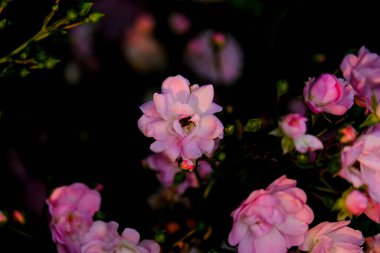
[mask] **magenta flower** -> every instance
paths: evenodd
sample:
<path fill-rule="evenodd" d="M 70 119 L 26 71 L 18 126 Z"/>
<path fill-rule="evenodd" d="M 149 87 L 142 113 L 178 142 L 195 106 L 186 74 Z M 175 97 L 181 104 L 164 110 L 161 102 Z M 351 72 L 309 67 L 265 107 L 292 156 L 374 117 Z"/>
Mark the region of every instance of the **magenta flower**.
<path fill-rule="evenodd" d="M 87 234 L 83 237 L 82 244 L 81 253 L 150 253 L 160 253 L 160 247 L 158 243 L 152 240 L 144 240 L 140 242 L 140 234 L 136 230 L 129 228 L 124 229 L 122 235 L 118 235 L 118 223 L 113 221 L 106 223 L 102 221 L 95 221 Z"/>
<path fill-rule="evenodd" d="M 347 110 L 351 108 L 354 102 L 354 97 L 355 93 L 351 85 L 347 82 L 342 79 L 337 79 L 334 75 L 328 74 L 321 74 L 316 81 L 315 78 L 311 78 L 305 85 L 303 93 L 305 101 L 307 105 L 314 113 L 318 113 L 325 112 L 335 115 L 343 115 Z"/>
<path fill-rule="evenodd" d="M 162 84 L 162 94 L 155 93 L 152 101 L 143 104 L 140 108 L 144 114 L 138 121 L 138 127 L 145 136 L 154 138 L 155 142 L 150 145 L 151 150 L 156 153 L 163 152 L 173 161 L 181 156 L 184 160 L 201 158 L 202 154 L 208 155 L 214 150 L 215 140 L 223 138 L 223 125 L 213 114 L 222 110 L 220 106 L 212 102 L 214 94 L 214 90 L 212 85 L 205 85 L 200 87 L 197 85 L 190 86 L 188 80 L 179 75 L 172 77 L 168 77 Z"/>
<path fill-rule="evenodd" d="M 80 253 L 80 241 L 84 234 L 87 233 L 93 222 L 92 216 L 99 210 L 101 199 L 100 195 L 97 191 L 89 189 L 87 186 L 81 183 L 75 183 L 69 186 L 63 186 L 55 189 L 50 196 L 47 202 L 51 216 L 51 220 L 49 225 L 52 233 L 53 240 L 56 244 L 59 253 Z"/>
<path fill-rule="evenodd" d="M 323 222 L 314 227 L 308 231 L 304 242 L 299 248 L 300 250 L 307 251 L 313 253 L 341 252 L 360 253 L 364 251 L 361 246 L 364 242 L 363 236 L 361 232 L 348 227 L 350 221 L 340 221 L 338 222 Z"/>
<path fill-rule="evenodd" d="M 373 90 L 378 94 L 380 86 L 380 57 L 375 53 L 371 52 L 363 46 L 362 46 L 359 51 L 357 56 L 353 54 L 349 54 L 345 56 L 340 66 L 344 78 L 351 83 L 356 92 L 358 96 L 365 99 L 367 108 L 370 108 L 370 103 L 372 94 L 371 91 Z"/>
<path fill-rule="evenodd" d="M 253 191 L 247 199 L 237 209 L 232 212 L 232 216 L 234 220 L 233 226 L 228 239 L 229 243 L 234 246 L 238 244 L 238 253 L 285 253 L 290 247 L 300 245 L 304 240 L 306 231 L 308 230 L 308 226 L 312 221 L 314 217 L 313 212 L 306 203 L 306 193 L 301 189 L 296 187 L 296 181 L 289 179 L 284 175 L 276 180 L 264 190 L 262 189 Z"/>

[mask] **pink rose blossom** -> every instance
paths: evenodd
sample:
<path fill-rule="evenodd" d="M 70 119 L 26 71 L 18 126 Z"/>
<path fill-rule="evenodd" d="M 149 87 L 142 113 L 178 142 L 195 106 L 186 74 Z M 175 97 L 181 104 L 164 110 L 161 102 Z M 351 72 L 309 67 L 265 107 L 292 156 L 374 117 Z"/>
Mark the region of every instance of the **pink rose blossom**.
<path fill-rule="evenodd" d="M 262 189 L 253 191 L 247 199 L 237 209 L 232 212 L 232 216 L 234 221 L 228 240 L 231 245 L 238 245 L 238 253 L 285 253 L 290 247 L 300 245 L 304 240 L 306 231 L 308 230 L 308 226 L 312 221 L 314 217 L 313 212 L 306 203 L 306 193 L 301 189 L 296 187 L 296 181 L 289 179 L 284 175 L 276 180 L 264 190 Z"/>
<path fill-rule="evenodd" d="M 241 74 L 243 66 L 243 53 L 241 47 L 234 37 L 230 34 L 223 34 L 224 41 L 222 44 L 218 39 L 220 34 L 210 30 L 206 30 L 201 33 L 190 41 L 186 47 L 185 52 L 185 61 L 190 68 L 198 75 L 217 84 L 221 83 L 226 85 L 231 84 L 239 78 Z M 217 34 L 217 40 L 215 40 L 214 34 Z"/>
<path fill-rule="evenodd" d="M 353 190 L 346 196 L 345 201 L 345 205 L 347 209 L 350 213 L 355 215 L 359 215 L 366 211 L 366 210 L 368 206 L 368 199 L 366 195 L 361 192 L 357 190 Z"/>
<path fill-rule="evenodd" d="M 375 53 L 371 52 L 363 46 L 362 46 L 359 51 L 357 56 L 353 54 L 349 54 L 345 56 L 340 66 L 342 72 L 345 79 L 350 82 L 357 93 L 358 96 L 365 99 L 367 108 L 370 108 L 370 103 L 372 95 L 372 90 L 379 94 L 380 82 L 380 57 Z"/>
<path fill-rule="evenodd" d="M 376 203 L 380 203 L 380 124 L 377 124 L 356 140 L 352 146 L 347 146 L 342 150 L 341 159 L 342 168 L 339 175 L 352 183 L 355 187 L 359 187 L 365 183 L 368 187 L 368 192 L 370 196 Z M 353 166 L 357 160 L 360 165 L 360 169 Z"/>
<path fill-rule="evenodd" d="M 100 195 L 97 191 L 89 189 L 87 186 L 81 183 L 75 183 L 69 186 L 63 186 L 55 189 L 50 196 L 47 202 L 51 216 L 51 220 L 49 225 L 52 232 L 53 241 L 57 244 L 58 253 L 80 253 L 80 241 L 82 237 L 90 228 L 93 222 L 92 216 L 99 210 L 101 200 Z"/>
<path fill-rule="evenodd" d="M 302 137 L 306 132 L 306 128 L 307 130 L 306 124 L 307 118 L 304 117 L 298 114 L 289 114 L 285 116 L 284 116 L 280 122 L 280 127 L 284 134 L 289 137 L 293 139 L 296 139 Z"/>
<path fill-rule="evenodd" d="M 223 126 L 219 119 L 212 114 L 223 110 L 220 106 L 212 102 L 214 94 L 214 90 L 212 85 L 205 85 L 200 87 L 197 85 L 190 86 L 188 80 L 179 75 L 173 77 L 169 77 L 162 83 L 161 94 L 155 93 L 152 101 L 143 104 L 140 108 L 144 114 L 138 121 L 138 126 L 144 135 L 154 138 L 155 142 L 150 145 L 151 150 L 157 153 L 163 152 L 173 161 L 180 157 L 185 160 L 190 159 L 198 159 L 204 154 L 209 154 L 214 150 L 215 140 L 223 138 Z"/>
<path fill-rule="evenodd" d="M 364 242 L 363 236 L 361 232 L 348 227 L 350 221 L 340 221 L 338 222 L 323 222 L 314 227 L 308 231 L 304 242 L 299 248 L 300 250 L 307 251 L 311 253 L 343 252 L 358 253 L 364 252 L 361 246 Z"/>
<path fill-rule="evenodd" d="M 355 93 L 351 85 L 347 82 L 342 79 L 337 79 L 334 75 L 328 74 L 321 74 L 316 81 L 315 78 L 311 78 L 305 85 L 303 93 L 305 101 L 308 106 L 314 113 L 318 113 L 325 112 L 335 115 L 343 115 L 347 110 L 351 108 L 354 102 L 354 97 Z"/>
<path fill-rule="evenodd" d="M 84 237 L 82 241 L 81 253 L 126 253 L 130 252 L 137 253 L 160 253 L 160 247 L 158 243 L 152 240 L 144 240 L 140 242 L 140 234 L 136 230 L 129 228 L 124 229 L 122 235 L 118 235 L 118 223 L 113 221 L 106 223 L 102 221 L 95 221 L 89 231 Z"/>

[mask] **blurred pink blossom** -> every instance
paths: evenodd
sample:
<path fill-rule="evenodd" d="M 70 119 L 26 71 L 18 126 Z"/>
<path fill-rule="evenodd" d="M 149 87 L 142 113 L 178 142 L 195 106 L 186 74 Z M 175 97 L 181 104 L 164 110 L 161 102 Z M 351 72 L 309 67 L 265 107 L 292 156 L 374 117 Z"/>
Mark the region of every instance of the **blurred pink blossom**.
<path fill-rule="evenodd" d="M 368 200 L 367 196 L 363 193 L 357 190 L 353 190 L 346 196 L 345 201 L 345 205 L 347 209 L 351 214 L 355 215 L 359 215 L 365 212 L 368 206 Z"/>
<path fill-rule="evenodd" d="M 210 153 L 214 150 L 215 140 L 223 138 L 223 126 L 219 119 L 213 114 L 222 110 L 220 106 L 212 102 L 214 95 L 214 90 L 212 85 L 205 85 L 200 87 L 197 85 L 190 86 L 189 81 L 180 75 L 169 77 L 163 82 L 161 90 L 162 94 L 155 93 L 152 101 L 143 104 L 140 108 L 144 114 L 138 119 L 138 127 L 145 136 L 154 138 L 155 142 L 150 145 L 151 150 L 157 153 L 163 152 L 173 161 L 180 157 L 183 159 L 198 159 L 204 154 Z"/>
<path fill-rule="evenodd" d="M 176 12 L 173 12 L 169 17 L 169 26 L 174 33 L 180 35 L 185 33 L 190 29 L 191 23 L 191 22 L 188 17 L 187 18 L 184 14 Z"/>
<path fill-rule="evenodd" d="M 220 43 L 220 34 L 210 30 L 205 30 L 187 44 L 184 58 L 187 65 L 198 75 L 202 78 L 209 80 L 217 84 L 231 84 L 239 78 L 241 74 L 243 66 L 243 53 L 241 47 L 235 38 L 230 33 L 223 34 L 223 43 Z M 219 39 L 215 40 L 214 34 L 217 34 Z"/>
<path fill-rule="evenodd" d="M 81 251 L 83 253 L 126 253 L 130 252 L 137 253 L 160 253 L 160 247 L 158 243 L 152 240 L 144 240 L 140 242 L 140 234 L 134 229 L 128 228 L 124 229 L 122 235 L 118 235 L 118 228 L 119 224 L 113 221 L 107 223 L 102 221 L 95 221 L 92 225 L 87 234 L 83 237 Z"/>
<path fill-rule="evenodd" d="M 303 93 L 305 101 L 307 105 L 314 113 L 318 113 L 325 112 L 335 115 L 343 115 L 347 110 L 351 108 L 354 102 L 354 97 L 355 93 L 351 85 L 347 82 L 342 79 L 337 79 L 334 75 L 328 74 L 323 74 L 318 77 L 318 79 L 312 78 L 306 83 Z"/>
<path fill-rule="evenodd" d="M 300 250 L 307 251 L 312 253 L 341 252 L 345 252 L 360 253 L 364 251 L 360 246 L 364 243 L 364 239 L 362 234 L 359 230 L 355 230 L 349 227 L 348 226 L 351 221 L 340 221 L 338 222 L 323 222 L 314 227 L 308 231 L 304 242 L 299 248 Z"/>
<path fill-rule="evenodd" d="M 380 90 L 380 57 L 375 53 L 370 52 L 364 45 L 359 49 L 358 55 L 350 54 L 346 55 L 341 63 L 340 68 L 342 72 L 345 79 L 350 82 L 357 93 L 358 96 L 364 98 L 365 102 L 367 108 L 370 109 L 370 103 L 372 95 L 372 91 L 375 91 L 378 100 L 380 98 L 379 94 Z"/>
<path fill-rule="evenodd" d="M 81 183 L 75 183 L 71 185 L 59 187 L 54 190 L 48 199 L 47 202 L 51 216 L 51 220 L 49 225 L 52 233 L 52 237 L 57 246 L 58 253 L 80 253 L 80 241 L 84 234 L 87 233 L 93 222 L 92 216 L 99 210 L 101 199 L 100 195 L 97 191 L 89 189 L 87 186 Z"/>
<path fill-rule="evenodd" d="M 232 212 L 232 216 L 234 221 L 228 240 L 231 245 L 238 245 L 238 252 L 243 253 L 250 253 L 254 252 L 267 253 L 285 253 L 291 247 L 300 245 L 304 240 L 306 231 L 308 230 L 308 226 L 312 221 L 314 217 L 313 212 L 306 203 L 306 193 L 301 189 L 296 187 L 296 181 L 288 178 L 284 175 L 276 180 L 264 190 L 262 189 L 253 191 L 247 199 L 237 209 Z"/>
<path fill-rule="evenodd" d="M 152 14 L 144 13 L 137 17 L 132 27 L 127 27 L 125 31 L 124 36 L 122 43 L 122 49 L 125 57 L 128 62 L 136 71 L 144 73 L 157 71 L 161 71 L 166 67 L 167 63 L 167 58 L 165 50 L 158 40 L 154 36 L 155 20 Z"/>
<path fill-rule="evenodd" d="M 323 149 L 323 144 L 318 138 L 314 136 L 309 134 L 306 134 L 301 137 L 295 140 L 294 139 L 294 144 L 297 151 L 301 153 L 311 152 Z"/>

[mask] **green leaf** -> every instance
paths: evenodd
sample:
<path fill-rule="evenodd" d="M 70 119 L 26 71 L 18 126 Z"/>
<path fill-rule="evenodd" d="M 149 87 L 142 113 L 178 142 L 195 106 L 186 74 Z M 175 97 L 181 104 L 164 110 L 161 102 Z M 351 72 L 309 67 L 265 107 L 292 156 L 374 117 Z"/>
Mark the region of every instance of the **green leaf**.
<path fill-rule="evenodd" d="M 185 173 L 183 171 L 179 171 L 181 172 L 176 173 L 174 177 L 174 184 L 177 185 L 178 185 L 185 181 L 186 177 Z"/>
<path fill-rule="evenodd" d="M 281 145 L 283 152 L 283 154 L 285 154 L 289 152 L 293 149 L 294 149 L 294 143 L 292 139 L 286 136 L 284 136 L 281 141 Z"/>
<path fill-rule="evenodd" d="M 277 91 L 277 101 L 279 101 L 280 97 L 288 92 L 289 88 L 289 83 L 285 80 L 281 80 L 276 83 Z"/>
<path fill-rule="evenodd" d="M 252 119 L 248 120 L 248 121 L 245 126 L 244 129 L 247 132 L 258 132 L 256 131 L 260 130 L 261 126 L 263 121 L 262 118 L 254 118 L 256 119 Z"/>
<path fill-rule="evenodd" d="M 86 3 L 81 3 L 81 5 L 79 7 L 80 10 L 79 13 L 80 16 L 86 16 L 90 11 L 93 5 L 93 3 L 89 2 L 84 2 Z"/>
<path fill-rule="evenodd" d="M 275 129 L 270 132 L 269 131 L 269 135 L 272 135 L 278 137 L 283 137 L 284 135 L 284 134 L 280 128 L 277 128 Z"/>
<path fill-rule="evenodd" d="M 366 127 L 372 126 L 378 123 L 379 121 L 380 123 L 380 119 L 374 114 L 370 114 L 359 127 L 361 128 Z"/>
<path fill-rule="evenodd" d="M 77 12 L 75 10 L 71 9 L 67 11 L 66 18 L 70 21 L 75 21 L 77 18 Z"/>
<path fill-rule="evenodd" d="M 89 20 L 91 23 L 95 23 L 99 22 L 102 17 L 105 16 L 103 13 L 98 12 L 94 12 L 89 15 Z"/>
<path fill-rule="evenodd" d="M 7 19 L 4 19 L 0 20 L 0 30 L 4 29 L 7 23 Z"/>
<path fill-rule="evenodd" d="M 232 135 L 235 131 L 235 126 L 231 124 L 229 125 L 227 125 L 224 129 L 225 136 L 226 135 Z"/>

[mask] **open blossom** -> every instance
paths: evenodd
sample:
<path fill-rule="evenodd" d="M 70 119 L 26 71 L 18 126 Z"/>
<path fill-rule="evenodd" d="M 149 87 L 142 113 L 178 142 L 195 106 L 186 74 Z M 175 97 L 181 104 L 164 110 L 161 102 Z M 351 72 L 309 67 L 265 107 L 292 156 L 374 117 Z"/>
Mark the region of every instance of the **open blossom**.
<path fill-rule="evenodd" d="M 365 134 L 356 139 L 352 146 L 347 146 L 343 148 L 341 155 L 341 160 L 342 168 L 339 175 L 352 183 L 356 187 L 366 184 L 368 188 L 368 192 L 370 196 L 376 203 L 380 203 L 380 123 L 369 129 Z M 354 163 L 359 162 L 359 168 L 354 167 Z"/>
<path fill-rule="evenodd" d="M 340 66 L 342 72 L 345 79 L 350 82 L 357 93 L 357 95 L 365 99 L 367 108 L 370 106 L 372 91 L 375 91 L 379 100 L 380 82 L 380 58 L 378 54 L 370 52 L 365 46 L 362 46 L 359 51 L 357 56 L 353 54 L 349 54 L 345 56 Z"/>
<path fill-rule="evenodd" d="M 314 113 L 318 113 L 325 112 L 335 115 L 343 115 L 347 110 L 351 108 L 354 102 L 354 97 L 355 93 L 354 90 L 350 84 L 342 79 L 339 79 L 333 75 L 329 74 L 321 74 L 317 79 L 313 78 L 309 79 L 304 88 L 303 94 L 305 101 L 308 106 Z"/>
<path fill-rule="evenodd" d="M 323 222 L 314 227 L 308 231 L 304 242 L 299 248 L 300 250 L 307 251 L 313 253 L 325 253 L 329 252 L 334 253 L 342 252 L 359 253 L 364 252 L 361 246 L 364 242 L 363 236 L 361 232 L 348 227 L 350 221 L 340 221 L 338 222 Z"/>
<path fill-rule="evenodd" d="M 306 193 L 301 189 L 296 187 L 296 181 L 289 179 L 284 175 L 276 180 L 264 190 L 262 189 L 252 192 L 248 198 L 237 209 L 232 212 L 232 216 L 234 221 L 228 240 L 231 245 L 238 245 L 238 253 L 285 253 L 290 247 L 299 245 L 303 242 L 308 226 L 312 221 L 314 217 L 313 212 L 306 203 Z"/>
<path fill-rule="evenodd" d="M 50 196 L 47 202 L 51 216 L 51 220 L 49 225 L 52 233 L 53 240 L 57 245 L 58 253 L 80 253 L 80 241 L 84 234 L 87 233 L 93 222 L 93 216 L 99 209 L 101 200 L 100 195 L 97 191 L 89 189 L 87 186 L 81 183 L 75 183 L 68 186 L 63 186 L 55 189 Z"/>
<path fill-rule="evenodd" d="M 91 227 L 88 233 L 83 237 L 81 251 L 83 253 L 160 253 L 160 247 L 158 243 L 152 240 L 144 240 L 140 242 L 140 234 L 136 230 L 129 228 L 124 229 L 122 235 L 118 235 L 118 223 L 112 221 L 107 223 L 102 221 L 95 221 Z"/>
<path fill-rule="evenodd" d="M 152 151 L 157 153 L 163 152 L 173 161 L 181 156 L 184 160 L 191 159 L 198 159 L 204 154 L 210 154 L 214 150 L 215 140 L 223 138 L 223 126 L 219 119 L 213 114 L 222 110 L 220 106 L 212 102 L 214 94 L 214 90 L 212 85 L 205 85 L 200 87 L 197 85 L 190 86 L 188 80 L 178 74 L 177 76 L 169 77 L 162 83 L 161 94 L 155 93 L 152 101 L 143 104 L 140 108 L 144 114 L 138 121 L 138 128 L 148 137 L 153 137 L 155 141 L 150 147 Z"/>

